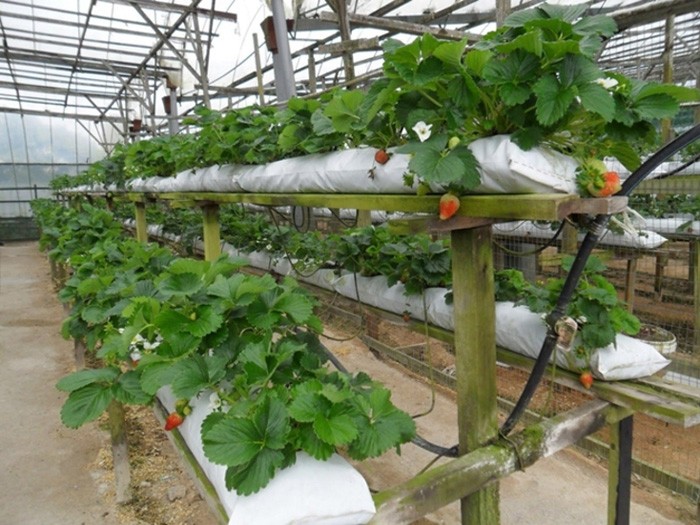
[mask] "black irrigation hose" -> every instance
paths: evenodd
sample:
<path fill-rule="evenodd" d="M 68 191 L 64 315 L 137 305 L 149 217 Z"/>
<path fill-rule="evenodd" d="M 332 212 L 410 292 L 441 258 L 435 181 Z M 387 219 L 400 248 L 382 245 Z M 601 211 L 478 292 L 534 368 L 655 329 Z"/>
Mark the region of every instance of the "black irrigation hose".
<path fill-rule="evenodd" d="M 426 440 L 417 434 L 413 439 L 412 443 L 419 447 L 440 457 L 458 457 L 458 445 L 449 448 L 438 445 Z M 321 343 L 319 343 L 325 354 L 334 366 L 342 373 L 348 374 L 349 372 L 345 366 L 340 361 L 326 346 Z"/>
<path fill-rule="evenodd" d="M 499 434 L 504 437 L 512 430 L 522 416 L 543 376 L 558 339 L 554 328 L 556 324 L 565 314 L 566 310 L 590 255 L 597 244 L 611 216 L 604 214 L 596 217 L 583 241 L 566 279 L 559 297 L 552 312 L 547 317 L 547 323 L 548 327 L 546 336 L 527 382 L 514 408 L 500 429 Z M 619 196 L 627 196 L 655 169 L 668 158 L 696 140 L 700 137 L 700 124 L 692 128 L 663 147 L 648 159 L 633 173 L 623 183 Z"/>

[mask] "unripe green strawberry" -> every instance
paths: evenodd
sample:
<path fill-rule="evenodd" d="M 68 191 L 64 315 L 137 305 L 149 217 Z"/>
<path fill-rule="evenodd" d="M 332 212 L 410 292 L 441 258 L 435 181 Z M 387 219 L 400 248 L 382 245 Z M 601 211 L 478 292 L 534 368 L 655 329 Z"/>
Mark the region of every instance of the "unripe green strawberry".
<path fill-rule="evenodd" d="M 452 150 L 458 146 L 461 142 L 460 138 L 456 136 L 452 136 L 449 140 L 448 143 L 448 147 L 451 151 Z"/>

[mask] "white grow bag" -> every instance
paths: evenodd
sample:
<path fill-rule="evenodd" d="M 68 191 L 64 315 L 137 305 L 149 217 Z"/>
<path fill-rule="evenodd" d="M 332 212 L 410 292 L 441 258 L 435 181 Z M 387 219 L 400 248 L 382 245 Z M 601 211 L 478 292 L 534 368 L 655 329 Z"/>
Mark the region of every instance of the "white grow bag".
<path fill-rule="evenodd" d="M 212 411 L 206 394 L 191 400 L 192 412 L 177 429 L 179 431 L 202 470 L 212 484 L 229 518 L 229 525 L 357 525 L 366 523 L 372 518 L 376 511 L 369 489 L 363 477 L 344 459 L 335 453 L 328 461 L 319 461 L 302 452 L 298 452 L 296 464 L 278 471 L 268 485 L 255 494 L 242 496 L 226 488 L 225 477 L 226 467 L 212 463 L 204 456 L 200 430 L 203 420 Z M 174 410 L 176 399 L 169 387 L 162 387 L 156 396 L 170 413 Z"/>
<path fill-rule="evenodd" d="M 339 276 L 331 270 L 321 270 L 308 277 L 297 274 L 289 267 L 284 268 L 290 272 L 285 275 L 292 275 L 299 280 L 331 290 L 351 299 L 356 300 L 400 315 L 406 312 L 416 319 L 425 320 L 424 310 L 430 324 L 454 331 L 453 307 L 445 301 L 446 288 L 430 288 L 425 291 L 425 309 L 422 296 L 404 294 L 405 288 L 400 282 L 388 288 L 386 278 L 382 276 L 366 277 L 344 272 Z M 665 367 L 671 362 L 652 346 L 629 336 L 618 334 L 615 343 L 596 350 L 593 354 L 591 365 L 594 376 L 603 380 L 617 380 L 641 378 L 652 375 Z M 536 359 L 546 334 L 546 327 L 541 315 L 533 312 L 523 306 L 514 307 L 511 302 L 496 302 L 496 344 L 507 349 Z M 260 253 L 248 254 L 226 250 L 248 258 L 252 266 L 267 270 L 271 260 Z M 557 365 L 573 371 L 587 367 L 586 363 L 572 361 L 559 352 Z M 256 262 L 263 263 L 256 267 Z"/>
<path fill-rule="evenodd" d="M 640 229 L 635 232 L 626 230 L 620 233 L 607 230 L 601 235 L 599 243 L 603 245 L 641 249 L 654 249 L 659 247 L 668 240 L 657 232 L 646 229 Z M 524 239 L 530 238 L 537 239 L 551 239 L 555 232 L 549 225 L 539 225 L 530 221 L 515 221 L 511 222 L 503 223 L 493 225 L 493 232 L 497 234 L 520 237 Z M 578 237 L 580 241 L 584 238 L 585 234 L 579 233 Z"/>
<path fill-rule="evenodd" d="M 308 192 L 315 193 L 415 193 L 415 187 L 407 187 L 404 183 L 404 176 L 408 171 L 409 155 L 394 153 L 386 164 L 380 165 L 374 161 L 375 148 L 359 148 L 280 160 L 269 164 L 242 168 L 238 171 L 239 175 L 238 181 L 243 191 L 270 193 Z M 502 193 L 576 193 L 575 183 L 577 162 L 571 158 L 544 148 L 534 148 L 525 152 L 514 144 L 506 134 L 475 140 L 469 146 L 480 165 L 482 183 L 472 192 L 485 194 Z M 440 192 L 440 188 L 434 187 L 433 191 Z"/>

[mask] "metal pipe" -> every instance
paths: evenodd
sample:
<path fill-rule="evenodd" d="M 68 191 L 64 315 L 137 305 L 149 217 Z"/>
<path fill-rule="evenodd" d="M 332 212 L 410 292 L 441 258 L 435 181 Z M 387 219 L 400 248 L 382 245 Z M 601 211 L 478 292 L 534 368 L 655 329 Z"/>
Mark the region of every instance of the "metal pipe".
<path fill-rule="evenodd" d="M 283 0 L 272 0 L 271 4 L 273 15 L 273 24 L 277 46 L 277 52 L 274 58 L 277 66 L 275 69 L 275 80 L 279 102 L 283 102 L 294 96 L 296 92 L 293 68 L 287 32 L 287 26 L 284 8 Z"/>

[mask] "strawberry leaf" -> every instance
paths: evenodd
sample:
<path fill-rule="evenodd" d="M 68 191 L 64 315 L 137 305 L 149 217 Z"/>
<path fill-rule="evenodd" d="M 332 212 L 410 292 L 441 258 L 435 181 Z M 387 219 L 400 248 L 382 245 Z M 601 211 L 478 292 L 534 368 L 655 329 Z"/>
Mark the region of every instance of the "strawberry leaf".
<path fill-rule="evenodd" d="M 65 392 L 72 392 L 92 384 L 99 383 L 103 385 L 109 385 L 118 377 L 120 373 L 119 369 L 112 367 L 107 368 L 91 369 L 76 371 L 58 381 L 56 388 Z"/>
<path fill-rule="evenodd" d="M 61 410 L 61 420 L 68 428 L 77 428 L 86 423 L 97 419 L 105 410 L 113 398 L 111 385 L 106 385 L 93 383 L 71 392 Z"/>

